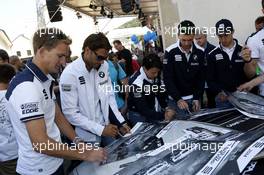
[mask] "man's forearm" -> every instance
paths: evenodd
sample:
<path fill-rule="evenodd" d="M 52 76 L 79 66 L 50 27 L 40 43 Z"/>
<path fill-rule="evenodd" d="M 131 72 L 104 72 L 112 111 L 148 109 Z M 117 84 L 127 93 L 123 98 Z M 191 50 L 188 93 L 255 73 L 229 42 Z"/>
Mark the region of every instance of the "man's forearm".
<path fill-rule="evenodd" d="M 244 67 L 244 71 L 247 77 L 250 78 L 254 77 L 256 74 L 257 61 L 255 60 L 250 61 L 252 62 L 246 63 L 245 63 Z"/>
<path fill-rule="evenodd" d="M 76 146 L 70 148 L 70 146 L 69 145 L 65 143 L 61 143 L 54 140 L 49 137 L 42 141 L 34 142 L 32 143 L 33 149 L 37 152 L 51 156 L 65 159 L 76 160 L 83 160 L 85 159 L 84 148 L 85 150 L 85 146 L 83 143 L 82 148 L 77 148 L 77 145 L 74 145 Z"/>
<path fill-rule="evenodd" d="M 256 86 L 264 82 L 264 75 L 261 75 L 257 77 L 250 81 L 250 83 L 253 85 L 251 86 Z"/>
<path fill-rule="evenodd" d="M 73 141 L 76 136 L 77 136 L 74 130 L 68 121 L 64 116 L 59 108 L 58 104 L 56 104 L 56 112 L 55 121 L 60 130 L 66 137 L 72 141 Z"/>

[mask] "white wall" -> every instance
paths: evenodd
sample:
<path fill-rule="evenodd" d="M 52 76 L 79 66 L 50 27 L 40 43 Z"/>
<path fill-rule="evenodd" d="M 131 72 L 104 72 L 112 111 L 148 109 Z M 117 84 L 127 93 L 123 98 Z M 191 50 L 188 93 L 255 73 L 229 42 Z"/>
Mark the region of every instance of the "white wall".
<path fill-rule="evenodd" d="M 246 39 L 251 33 L 255 31 L 254 22 L 257 17 L 263 15 L 261 9 L 262 9 L 261 4 L 261 0 L 175 0 L 178 4 L 178 8 L 181 20 L 188 19 L 192 20 L 196 24 L 194 25 L 200 26 L 213 27 L 217 21 L 223 18 L 226 18 L 232 21 L 235 31 L 235 37 L 241 42 L 239 43 L 244 43 Z M 215 41 L 218 39 L 211 38 L 209 39 Z"/>
<path fill-rule="evenodd" d="M 237 38 L 242 45 L 248 36 L 255 31 L 254 22 L 257 17 L 263 15 L 261 9 L 261 0 L 160 0 L 162 4 L 166 4 L 172 7 L 173 7 L 174 11 L 161 11 L 161 15 L 163 20 L 165 20 L 169 17 L 175 16 L 174 20 L 177 25 L 180 21 L 188 19 L 194 22 L 196 26 L 209 27 L 214 27 L 216 22 L 222 18 L 226 18 L 232 21 L 235 31 L 235 38 Z M 218 44 L 218 39 L 214 37 L 209 37 L 209 41 L 213 42 L 214 44 Z M 167 44 L 165 40 L 166 45 L 172 44 L 171 41 Z M 166 20 L 164 23 L 166 24 Z"/>
<path fill-rule="evenodd" d="M 0 49 L 3 49 L 9 53 L 7 54 L 10 54 L 11 50 L 9 45 L 5 42 L 3 38 L 0 37 Z"/>
<path fill-rule="evenodd" d="M 25 38 L 22 36 L 18 37 L 14 42 L 13 40 L 13 45 L 11 49 L 12 50 L 11 55 L 17 55 L 17 51 L 20 51 L 21 53 L 21 54 L 20 58 L 24 58 L 33 56 L 33 50 L 31 45 L 31 40 L 29 40 Z M 27 50 L 31 50 L 31 55 L 29 55 L 27 54 Z"/>

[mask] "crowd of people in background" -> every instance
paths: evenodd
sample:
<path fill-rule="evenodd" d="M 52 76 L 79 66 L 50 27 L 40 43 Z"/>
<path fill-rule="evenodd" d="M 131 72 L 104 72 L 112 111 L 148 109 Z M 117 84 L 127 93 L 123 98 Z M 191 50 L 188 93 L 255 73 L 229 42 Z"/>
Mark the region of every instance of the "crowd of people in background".
<path fill-rule="evenodd" d="M 264 17 L 258 17 L 255 22 L 256 31 L 247 38 L 246 46 L 242 46 L 234 37 L 235 29 L 231 21 L 227 19 L 221 19 L 215 23 L 219 45 L 215 46 L 208 42 L 207 37 L 203 30 L 195 31 L 195 24 L 188 20 L 181 21 L 178 27 L 178 40 L 165 50 L 164 57 L 156 54 L 161 51 L 148 51 L 142 54 L 138 61 L 133 58 L 134 53 L 123 46 L 120 40 L 116 40 L 111 44 L 108 39 L 103 33 L 91 34 L 84 40 L 82 51 L 77 59 L 72 62 L 70 46 L 72 40 L 58 29 L 48 28 L 36 30 L 33 38 L 34 58 L 25 64 L 16 56 L 8 56 L 7 52 L 1 49 L 0 56 L 0 174 L 6 175 L 19 174 L 61 175 L 71 170 L 82 161 L 101 162 L 107 159 L 107 153 L 104 147 L 110 144 L 116 139 L 130 133 L 131 128 L 138 122 L 149 122 L 170 121 L 176 119 L 188 120 L 189 116 L 203 108 L 228 108 L 233 106 L 228 102 L 228 93 L 236 91 L 250 91 L 257 95 L 264 96 L 264 78 L 262 74 L 264 70 L 264 47 L 263 43 L 264 33 Z M 71 165 L 67 170 L 63 166 L 64 159 L 72 160 Z M 51 144 L 56 145 L 56 149 L 50 149 L 42 144 Z M 89 149 L 83 149 L 83 145 L 90 145 Z M 261 2 L 264 10 L 264 1 Z"/>

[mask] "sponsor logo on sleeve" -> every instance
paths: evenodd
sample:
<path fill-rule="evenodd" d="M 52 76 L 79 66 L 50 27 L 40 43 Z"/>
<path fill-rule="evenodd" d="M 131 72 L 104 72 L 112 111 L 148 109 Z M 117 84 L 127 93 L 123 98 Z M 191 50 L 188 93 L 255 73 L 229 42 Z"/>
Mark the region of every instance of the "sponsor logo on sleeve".
<path fill-rule="evenodd" d="M 33 102 L 31 103 L 27 103 L 23 104 L 20 106 L 22 110 L 22 114 L 24 114 L 22 115 L 32 113 L 39 112 L 39 103 L 37 102 Z"/>
<path fill-rule="evenodd" d="M 62 91 L 71 91 L 71 85 L 69 84 L 62 84 L 61 87 L 62 87 Z"/>

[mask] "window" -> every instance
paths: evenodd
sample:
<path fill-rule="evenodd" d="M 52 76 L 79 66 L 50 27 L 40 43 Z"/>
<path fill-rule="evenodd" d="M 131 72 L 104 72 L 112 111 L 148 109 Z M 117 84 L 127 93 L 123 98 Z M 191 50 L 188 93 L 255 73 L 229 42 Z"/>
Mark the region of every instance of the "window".
<path fill-rule="evenodd" d="M 27 50 L 27 55 L 30 56 L 31 56 L 31 50 Z"/>
<path fill-rule="evenodd" d="M 21 51 L 17 51 L 17 56 L 21 57 Z"/>

